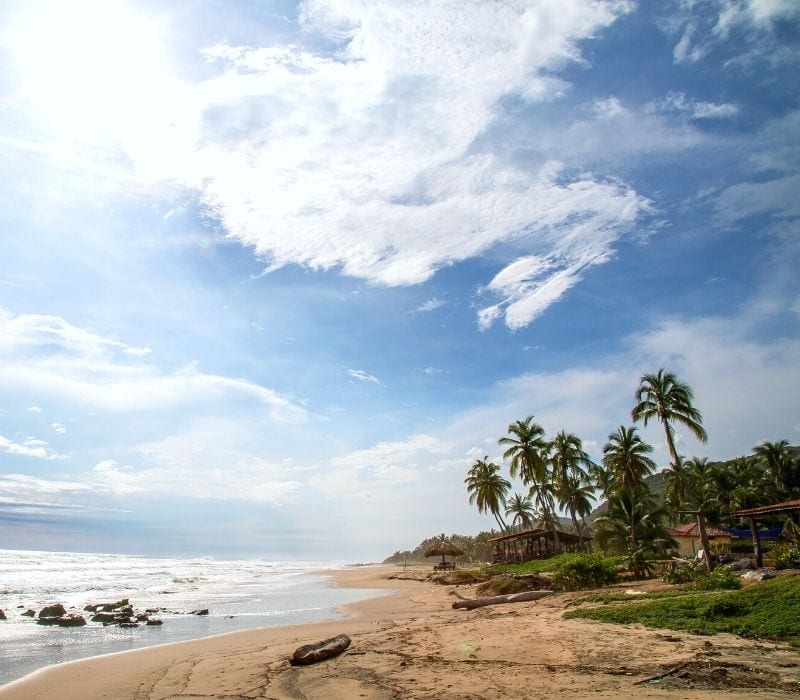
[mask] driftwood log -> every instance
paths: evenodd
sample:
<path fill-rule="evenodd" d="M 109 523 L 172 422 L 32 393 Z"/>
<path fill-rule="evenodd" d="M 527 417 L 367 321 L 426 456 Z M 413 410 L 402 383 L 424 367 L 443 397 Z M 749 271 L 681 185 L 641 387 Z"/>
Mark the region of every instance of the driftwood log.
<path fill-rule="evenodd" d="M 302 646 L 295 650 L 290 660 L 290 665 L 307 665 L 331 658 L 340 654 L 346 650 L 352 642 L 347 635 L 342 634 L 331 638 L 312 644 Z"/>
<path fill-rule="evenodd" d="M 555 591 L 549 590 L 538 590 L 512 594 L 502 595 L 484 598 L 459 600 L 455 601 L 451 606 L 456 609 L 462 608 L 468 610 L 491 605 L 521 602 L 537 600 L 552 594 Z"/>

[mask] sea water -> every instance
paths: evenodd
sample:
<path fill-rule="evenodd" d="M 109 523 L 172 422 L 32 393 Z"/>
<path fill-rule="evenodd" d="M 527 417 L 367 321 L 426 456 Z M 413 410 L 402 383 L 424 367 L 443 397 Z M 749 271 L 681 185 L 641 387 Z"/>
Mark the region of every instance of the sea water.
<path fill-rule="evenodd" d="M 8 618 L 0 623 L 0 683 L 6 683 L 44 666 L 98 655 L 259 627 L 302 623 L 341 617 L 338 606 L 385 593 L 379 590 L 335 588 L 318 570 L 344 568 L 343 562 L 301 561 L 270 561 L 262 559 L 226 559 L 210 557 L 170 558 L 123 555 L 0 550 L 0 607 Z M 142 626 L 128 629 L 88 622 L 87 626 L 71 628 L 38 625 L 34 619 L 20 615 L 28 609 L 39 611 L 46 604 L 61 603 L 70 611 L 90 617 L 83 609 L 85 605 L 118 601 L 126 597 L 138 612 L 148 608 L 167 608 L 154 616 L 163 620 L 163 626 Z M 186 613 L 208 608 L 208 615 L 199 616 Z"/>

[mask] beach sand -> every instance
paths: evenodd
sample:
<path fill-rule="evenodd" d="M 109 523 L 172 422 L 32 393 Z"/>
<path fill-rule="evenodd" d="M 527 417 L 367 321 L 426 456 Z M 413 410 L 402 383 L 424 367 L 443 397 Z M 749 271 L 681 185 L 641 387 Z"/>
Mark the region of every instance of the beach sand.
<path fill-rule="evenodd" d="M 534 602 L 492 606 L 470 611 L 451 609 L 454 596 L 473 597 L 474 586 L 435 585 L 422 580 L 431 567 L 402 569 L 383 565 L 328 572 L 340 586 L 391 589 L 393 594 L 347 606 L 348 618 L 328 622 L 236 632 L 226 635 L 115 654 L 47 668 L 0 688 L 0 699 L 79 700 L 177 700 L 267 698 L 454 698 L 776 698 L 797 697 L 800 686 L 800 652 L 785 645 L 741 639 L 730 635 L 704 637 L 676 632 L 562 619 L 561 614 L 574 594 L 559 594 Z M 352 637 L 352 647 L 339 657 L 307 667 L 291 667 L 287 661 L 296 647 L 342 633 Z M 638 683 L 676 667 L 680 670 L 653 683 Z"/>

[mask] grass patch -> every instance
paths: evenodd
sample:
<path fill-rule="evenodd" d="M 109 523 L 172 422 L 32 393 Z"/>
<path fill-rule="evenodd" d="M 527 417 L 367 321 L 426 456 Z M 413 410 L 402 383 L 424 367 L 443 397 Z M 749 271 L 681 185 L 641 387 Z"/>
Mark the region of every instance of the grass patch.
<path fill-rule="evenodd" d="M 635 595 L 632 595 L 621 592 L 604 592 L 589 594 L 573 600 L 570 605 L 579 605 L 585 603 L 596 603 L 605 604 L 621 602 L 639 602 L 647 600 L 655 600 L 680 597 L 691 595 L 697 595 L 698 592 L 693 588 L 676 588 L 668 590 L 646 592 Z"/>
<path fill-rule="evenodd" d="M 699 634 L 713 634 L 726 632 L 746 637 L 761 637 L 786 640 L 800 644 L 800 577 L 787 577 L 758 584 L 739 591 L 702 593 L 694 591 L 662 599 L 569 611 L 565 613 L 565 618 L 585 618 L 605 622 L 621 624 L 639 623 L 649 627 L 683 630 Z"/>
<path fill-rule="evenodd" d="M 546 559 L 533 560 L 519 564 L 495 564 L 484 567 L 484 570 L 494 574 L 515 574 L 519 575 L 532 574 L 538 574 L 546 572 L 552 572 L 572 561 L 576 555 L 571 553 L 566 553 Z M 615 566 L 623 562 L 624 557 L 608 557 L 606 561 L 612 561 Z"/>

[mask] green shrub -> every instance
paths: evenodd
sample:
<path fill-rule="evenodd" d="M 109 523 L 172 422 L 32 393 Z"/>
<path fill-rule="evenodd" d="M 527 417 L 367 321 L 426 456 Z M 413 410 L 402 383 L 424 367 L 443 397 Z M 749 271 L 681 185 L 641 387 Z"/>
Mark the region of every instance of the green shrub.
<path fill-rule="evenodd" d="M 725 566 L 720 565 L 708 573 L 703 570 L 699 570 L 695 575 L 694 582 L 694 587 L 698 590 L 708 591 L 719 590 L 737 590 L 741 588 L 741 580 L 732 570 Z"/>
<path fill-rule="evenodd" d="M 577 590 L 587 588 L 594 588 L 616 582 L 618 578 L 616 567 L 616 558 L 606 558 L 598 554 L 573 554 L 571 555 L 562 555 L 554 570 L 553 584 L 556 588 L 564 590 Z"/>
<path fill-rule="evenodd" d="M 776 569 L 800 569 L 800 550 L 796 548 L 792 548 L 781 545 L 776 545 L 770 552 L 770 556 L 773 560 Z"/>

